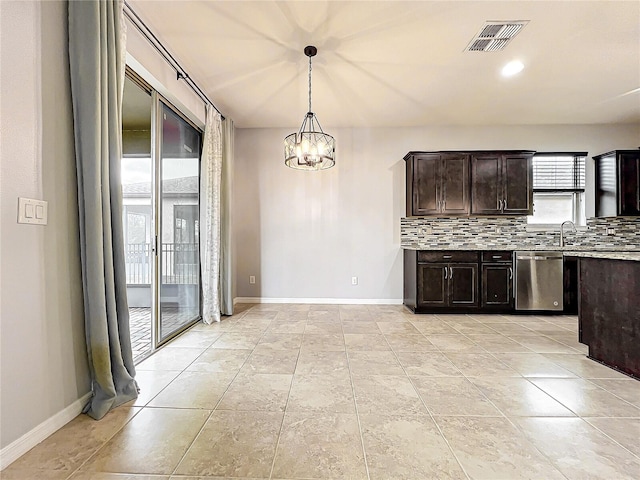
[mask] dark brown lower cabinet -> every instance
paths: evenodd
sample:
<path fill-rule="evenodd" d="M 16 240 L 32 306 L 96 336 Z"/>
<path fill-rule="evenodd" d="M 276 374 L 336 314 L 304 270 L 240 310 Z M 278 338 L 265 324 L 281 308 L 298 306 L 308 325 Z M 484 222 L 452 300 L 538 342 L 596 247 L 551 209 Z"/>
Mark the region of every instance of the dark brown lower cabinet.
<path fill-rule="evenodd" d="M 564 257 L 563 266 L 564 271 L 563 276 L 563 313 L 573 315 L 578 314 L 579 306 L 579 298 L 578 294 L 579 282 L 578 261 L 578 257 Z"/>
<path fill-rule="evenodd" d="M 478 265 L 469 263 L 452 263 L 448 264 L 418 264 L 418 307 L 478 307 Z"/>
<path fill-rule="evenodd" d="M 404 250 L 404 304 L 415 313 L 519 313 L 514 310 L 513 251 L 426 251 Z M 564 260 L 564 314 L 577 314 L 579 298 L 578 292 L 579 274 L 577 258 L 567 256 Z"/>
<path fill-rule="evenodd" d="M 445 264 L 418 264 L 418 294 L 417 303 L 419 307 L 446 307 L 448 304 L 448 280 L 444 278 L 449 267 Z"/>
<path fill-rule="evenodd" d="M 483 309 L 490 309 L 496 311 L 507 311 L 511 310 L 513 302 L 512 286 L 513 282 L 512 266 L 509 264 L 482 264 L 482 300 L 481 305 Z"/>
<path fill-rule="evenodd" d="M 436 251 L 432 252 L 405 250 L 405 265 L 404 304 L 416 313 L 439 312 L 464 312 L 477 310 L 479 305 L 479 267 L 478 252 L 458 252 Z"/>
<path fill-rule="evenodd" d="M 452 307 L 476 307 L 479 305 L 478 292 L 478 264 L 464 263 L 449 264 L 449 305 Z"/>
<path fill-rule="evenodd" d="M 513 274 L 512 251 L 482 251 L 481 304 L 482 311 L 497 313 L 507 313 L 512 311 L 513 307 Z"/>

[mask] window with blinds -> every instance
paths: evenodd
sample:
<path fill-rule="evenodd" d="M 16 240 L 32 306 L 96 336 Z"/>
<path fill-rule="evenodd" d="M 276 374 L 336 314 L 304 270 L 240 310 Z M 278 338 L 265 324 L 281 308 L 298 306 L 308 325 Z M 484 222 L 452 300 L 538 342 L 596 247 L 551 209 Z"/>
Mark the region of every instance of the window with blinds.
<path fill-rule="evenodd" d="M 585 164 L 586 154 L 536 154 L 533 158 L 533 191 L 584 191 L 585 187 Z"/>
<path fill-rule="evenodd" d="M 557 225 L 567 220 L 571 220 L 577 225 L 585 225 L 584 193 L 585 189 L 585 173 L 586 153 L 540 153 L 533 156 L 533 180 L 534 214 L 528 217 L 528 224 L 549 225 L 547 226 Z"/>

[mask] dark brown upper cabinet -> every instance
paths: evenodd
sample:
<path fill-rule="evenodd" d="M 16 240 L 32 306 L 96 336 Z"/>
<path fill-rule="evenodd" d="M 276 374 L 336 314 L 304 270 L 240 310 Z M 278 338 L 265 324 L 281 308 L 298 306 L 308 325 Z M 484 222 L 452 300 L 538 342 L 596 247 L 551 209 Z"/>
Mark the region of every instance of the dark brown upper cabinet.
<path fill-rule="evenodd" d="M 533 151 L 460 152 L 454 151 L 440 152 L 409 152 L 404 158 L 406 162 L 406 216 L 455 216 L 484 215 L 531 215 L 533 210 L 532 169 Z"/>
<path fill-rule="evenodd" d="M 531 215 L 533 211 L 533 190 L 532 186 L 533 178 L 532 160 L 534 152 L 484 152 L 471 155 L 471 213 L 479 215 Z"/>
<path fill-rule="evenodd" d="M 411 152 L 405 157 L 406 165 L 407 197 L 407 216 L 448 215 L 468 215 L 470 211 L 469 192 L 469 155 L 461 153 L 417 153 Z"/>
<path fill-rule="evenodd" d="M 595 161 L 596 182 L 596 216 L 600 217 L 615 216 L 640 216 L 640 150 L 617 150 L 593 157 Z"/>

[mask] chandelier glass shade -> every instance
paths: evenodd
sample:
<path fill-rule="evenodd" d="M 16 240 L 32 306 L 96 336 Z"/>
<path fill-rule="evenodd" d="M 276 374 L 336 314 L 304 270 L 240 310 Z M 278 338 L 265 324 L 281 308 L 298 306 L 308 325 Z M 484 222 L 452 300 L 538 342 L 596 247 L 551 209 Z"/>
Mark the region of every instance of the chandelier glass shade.
<path fill-rule="evenodd" d="M 304 50 L 305 55 L 309 57 L 309 109 L 303 120 L 300 130 L 285 137 L 284 146 L 285 165 L 294 169 L 307 170 L 321 170 L 330 168 L 335 165 L 335 138 L 324 132 L 317 118 L 311 108 L 311 59 L 317 52 L 316 47 L 308 46 Z"/>

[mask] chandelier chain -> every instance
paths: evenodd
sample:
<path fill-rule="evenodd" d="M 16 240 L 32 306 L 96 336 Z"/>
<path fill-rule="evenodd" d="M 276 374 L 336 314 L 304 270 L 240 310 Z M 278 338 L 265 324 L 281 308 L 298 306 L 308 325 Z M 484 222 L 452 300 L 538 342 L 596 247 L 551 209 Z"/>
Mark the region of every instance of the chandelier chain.
<path fill-rule="evenodd" d="M 308 112 L 312 112 L 311 99 L 312 79 L 312 58 L 313 57 L 309 56 L 309 107 Z"/>

